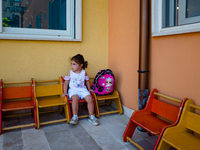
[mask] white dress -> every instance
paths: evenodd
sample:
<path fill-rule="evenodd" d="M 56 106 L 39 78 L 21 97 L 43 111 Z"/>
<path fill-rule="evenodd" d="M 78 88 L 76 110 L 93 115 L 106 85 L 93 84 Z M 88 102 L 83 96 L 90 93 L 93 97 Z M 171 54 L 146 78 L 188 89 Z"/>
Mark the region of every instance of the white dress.
<path fill-rule="evenodd" d="M 73 95 L 78 95 L 80 99 L 82 99 L 86 97 L 88 95 L 90 95 L 90 92 L 88 91 L 86 86 L 85 85 L 85 70 L 81 69 L 83 70 L 79 73 L 74 73 L 71 69 L 70 71 L 70 75 L 69 88 L 68 93 L 70 100 Z M 67 79 L 67 76 L 64 78 Z"/>

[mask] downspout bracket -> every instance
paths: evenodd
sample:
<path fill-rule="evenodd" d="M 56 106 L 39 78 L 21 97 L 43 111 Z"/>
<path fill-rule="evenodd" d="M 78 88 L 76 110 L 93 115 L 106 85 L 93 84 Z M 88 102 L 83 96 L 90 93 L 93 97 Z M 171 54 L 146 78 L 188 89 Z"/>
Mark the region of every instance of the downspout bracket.
<path fill-rule="evenodd" d="M 137 70 L 138 73 L 145 73 L 150 72 L 150 70 Z"/>

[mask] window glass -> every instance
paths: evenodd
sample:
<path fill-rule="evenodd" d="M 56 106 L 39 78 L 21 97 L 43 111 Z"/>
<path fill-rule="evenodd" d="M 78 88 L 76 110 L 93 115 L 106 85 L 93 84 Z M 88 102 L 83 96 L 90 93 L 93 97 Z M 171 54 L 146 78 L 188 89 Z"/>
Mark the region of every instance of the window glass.
<path fill-rule="evenodd" d="M 187 3 L 186 12 L 186 16 L 187 18 L 191 17 L 200 16 L 200 6 L 199 8 L 200 4 L 200 0 L 188 0 L 186 1 Z"/>
<path fill-rule="evenodd" d="M 180 25 L 189 24 L 193 23 L 200 22 L 200 0 L 162 0 L 162 26 L 163 28 L 176 26 Z"/>
<path fill-rule="evenodd" d="M 178 0 L 162 0 L 162 25 L 163 28 L 168 27 L 176 26 L 177 25 L 178 17 L 177 19 L 178 9 Z"/>
<path fill-rule="evenodd" d="M 0 39 L 11 39 L 34 40 L 44 40 L 65 41 L 82 41 L 82 0 L 0 0 Z"/>
<path fill-rule="evenodd" d="M 152 0 L 152 36 L 159 36 L 177 34 L 187 33 L 194 32 L 200 32 L 200 0 Z"/>
<path fill-rule="evenodd" d="M 6 0 L 8 1 L 3 1 L 3 15 L 2 13 L 3 19 L 3 27 L 22 28 L 42 29 L 61 30 L 66 30 L 66 0 L 15 0 Z"/>

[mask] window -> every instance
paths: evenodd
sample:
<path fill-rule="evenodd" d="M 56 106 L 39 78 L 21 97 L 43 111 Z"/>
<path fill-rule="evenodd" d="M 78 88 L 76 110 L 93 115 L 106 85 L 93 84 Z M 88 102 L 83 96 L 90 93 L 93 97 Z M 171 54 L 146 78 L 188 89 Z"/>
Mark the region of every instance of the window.
<path fill-rule="evenodd" d="M 0 0 L 0 16 L 3 16 L 0 19 L 0 39 L 14 39 L 37 40 L 48 40 L 69 41 L 82 41 L 82 0 L 22 0 L 11 0 L 3 1 L 5 0 Z"/>
<path fill-rule="evenodd" d="M 152 36 L 158 36 L 174 34 L 179 34 L 183 33 L 196 32 L 200 31 L 200 1 L 198 0 L 152 0 Z"/>

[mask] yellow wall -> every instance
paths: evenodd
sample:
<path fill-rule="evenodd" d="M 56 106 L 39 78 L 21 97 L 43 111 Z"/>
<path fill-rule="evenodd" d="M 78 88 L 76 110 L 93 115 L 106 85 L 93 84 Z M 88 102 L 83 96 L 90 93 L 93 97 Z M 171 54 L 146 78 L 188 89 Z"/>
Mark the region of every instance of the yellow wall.
<path fill-rule="evenodd" d="M 108 63 L 109 68 L 113 71 L 116 79 L 115 86 L 119 92 L 121 99 L 123 105 L 129 108 L 134 109 L 138 109 L 138 74 L 137 72 L 139 64 L 139 0 L 135 1 L 131 0 L 117 0 L 108 0 L 108 15 L 109 21 L 108 26 L 109 32 L 108 37 L 108 45 L 109 49 L 108 56 L 109 56 Z"/>
<path fill-rule="evenodd" d="M 5 81 L 19 81 L 30 80 L 30 78 L 34 78 L 37 80 L 52 79 L 56 79 L 60 76 L 64 76 L 69 72 L 70 66 L 69 58 L 78 53 L 83 54 L 85 58 L 89 64 L 86 70 L 90 76 L 95 76 L 97 72 L 101 69 L 108 68 L 108 0 L 83 0 L 83 42 L 68 42 L 46 41 L 39 41 L 5 40 L 0 40 L 0 79 L 3 79 Z"/>

